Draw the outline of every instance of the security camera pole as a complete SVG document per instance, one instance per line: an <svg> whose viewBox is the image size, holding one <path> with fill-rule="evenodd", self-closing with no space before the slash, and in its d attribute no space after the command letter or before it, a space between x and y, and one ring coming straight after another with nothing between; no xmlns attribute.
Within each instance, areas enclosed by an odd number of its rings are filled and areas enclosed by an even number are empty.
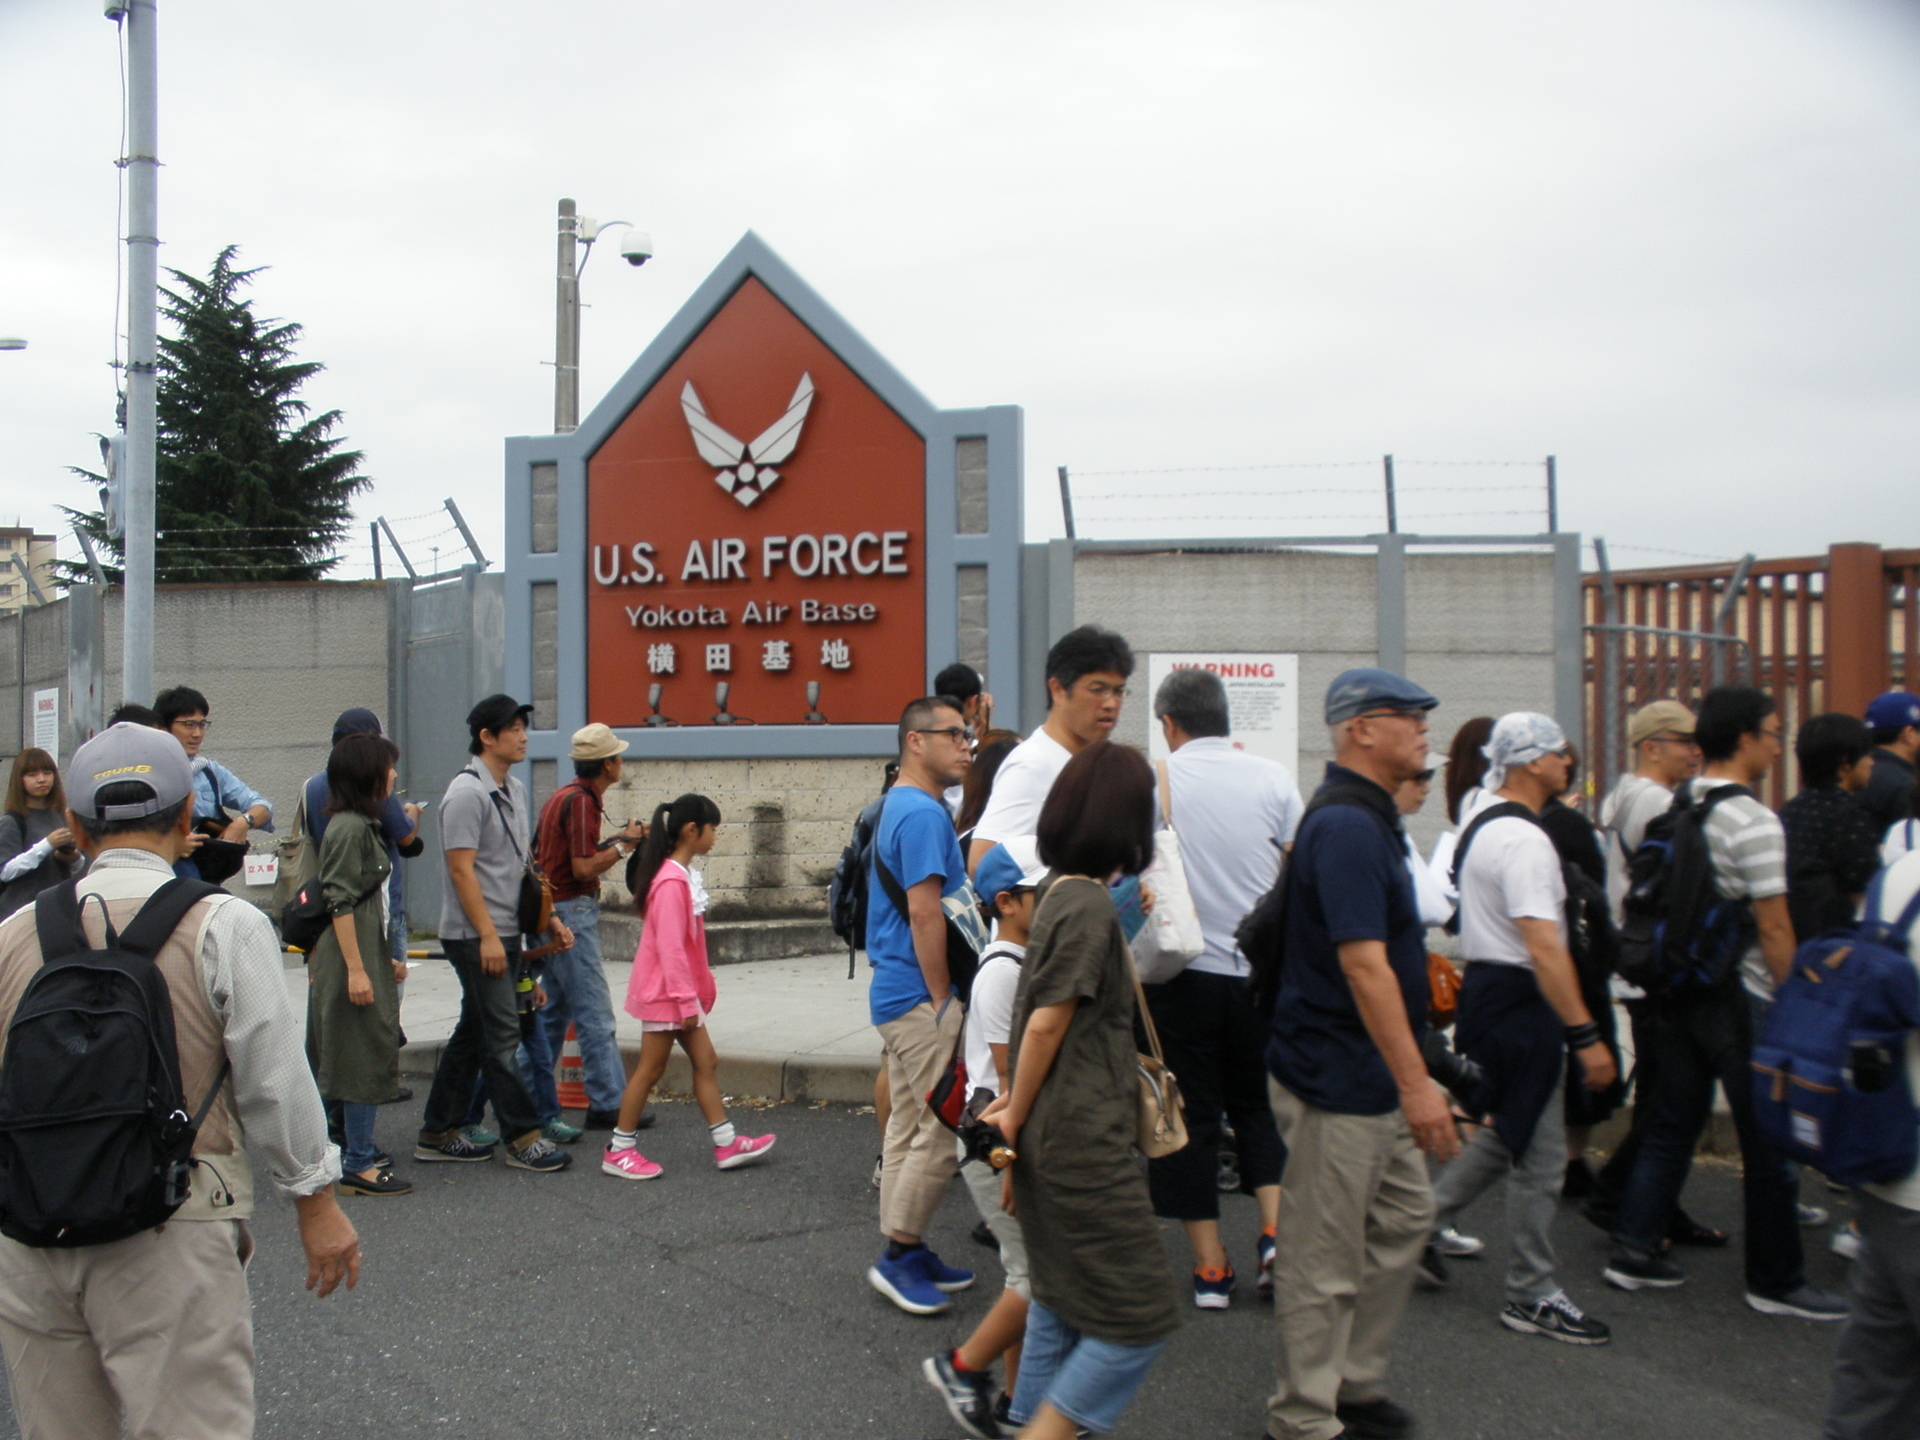
<svg viewBox="0 0 1920 1440"><path fill-rule="evenodd" d="M147 704L153 696L157 433L156 405L157 209L157 0L125 0L124 7L107 15L126 26L129 97L128 150L122 161L128 172L129 223L126 236L128 279L128 359L126 384L127 477L124 487L122 699Z"/></svg>
<svg viewBox="0 0 1920 1440"><path fill-rule="evenodd" d="M555 433L570 433L577 428L579 409L580 310L576 244L578 231L575 201L564 198L559 201L556 337Z"/></svg>

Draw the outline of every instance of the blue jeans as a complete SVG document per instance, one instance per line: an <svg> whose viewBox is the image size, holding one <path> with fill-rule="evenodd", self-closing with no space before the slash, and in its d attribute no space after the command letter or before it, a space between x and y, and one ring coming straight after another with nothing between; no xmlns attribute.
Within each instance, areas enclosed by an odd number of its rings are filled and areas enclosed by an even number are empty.
<svg viewBox="0 0 1920 1440"><path fill-rule="evenodd" d="M1017 1425L1026 1425L1045 1401L1077 1425L1105 1434L1113 1429L1166 1343L1164 1339L1141 1345L1123 1345L1084 1336L1035 1299L1029 1308L1016 1388L1008 1414Z"/></svg>
<svg viewBox="0 0 1920 1440"><path fill-rule="evenodd" d="M375 1117L378 1107L371 1104L341 1102L341 1108L345 1141L342 1147L342 1169L345 1174L357 1174L373 1168L378 1150L373 1137Z"/></svg>
<svg viewBox="0 0 1920 1440"><path fill-rule="evenodd" d="M1745 1278L1749 1291L1776 1299L1805 1284L1803 1245L1797 1219L1797 1185L1786 1160L1759 1131L1754 1117L1751 1064L1753 1017L1746 993L1737 987L1721 994L1650 1000L1648 1035L1659 1051L1654 1108L1623 1195L1613 1237L1644 1253L1656 1253L1667 1231L1693 1152L1709 1116L1716 1080L1726 1093L1743 1160Z"/></svg>
<svg viewBox="0 0 1920 1440"><path fill-rule="evenodd" d="M556 902L555 914L574 934L574 945L547 958L544 982L549 1002L544 1014L545 1037L551 1057L561 1054L568 1022L575 1026L584 1070L584 1082L591 1109L616 1112L624 1094L627 1076L615 1034L615 1017L602 963L598 900L588 895ZM546 1092L553 1092L552 1061L546 1065Z"/></svg>

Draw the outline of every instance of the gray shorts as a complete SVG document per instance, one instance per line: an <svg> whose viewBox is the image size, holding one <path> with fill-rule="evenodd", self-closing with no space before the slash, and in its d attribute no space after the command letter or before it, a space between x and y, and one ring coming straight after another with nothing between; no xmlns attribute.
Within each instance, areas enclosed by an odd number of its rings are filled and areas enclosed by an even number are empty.
<svg viewBox="0 0 1920 1440"><path fill-rule="evenodd" d="M960 1172L979 1213L999 1242L999 1254L1005 1277L1005 1288L1013 1291L1024 1299L1031 1300L1027 1256L1022 1232L1017 1218L1001 1209L1002 1173L983 1162L975 1160L961 1164Z"/></svg>

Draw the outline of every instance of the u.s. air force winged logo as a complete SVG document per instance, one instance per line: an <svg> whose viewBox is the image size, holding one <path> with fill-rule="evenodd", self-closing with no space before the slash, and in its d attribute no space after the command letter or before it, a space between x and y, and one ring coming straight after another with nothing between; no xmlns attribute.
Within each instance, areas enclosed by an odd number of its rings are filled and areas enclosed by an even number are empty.
<svg viewBox="0 0 1920 1440"><path fill-rule="evenodd" d="M710 420L690 380L683 386L682 405L698 454L709 463L718 467L716 483L744 507L751 507L781 476L773 466L789 458L798 445L802 427L814 396L814 387L809 374L804 372L786 411L778 420L750 442L742 442Z"/></svg>

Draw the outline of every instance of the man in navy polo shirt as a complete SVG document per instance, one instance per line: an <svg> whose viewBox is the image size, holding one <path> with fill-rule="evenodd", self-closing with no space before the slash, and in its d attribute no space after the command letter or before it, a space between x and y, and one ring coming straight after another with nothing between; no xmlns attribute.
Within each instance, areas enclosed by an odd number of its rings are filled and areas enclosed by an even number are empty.
<svg viewBox="0 0 1920 1440"><path fill-rule="evenodd" d="M1428 714L1439 702L1419 685L1386 670L1363 668L1343 672L1328 690L1324 709L1336 756L1299 829L1289 866L1282 975L1267 1052L1272 1106L1289 1155L1278 1220L1274 1271L1278 1364L1266 1427L1273 1440L1389 1440L1412 1432L1412 1416L1387 1398L1385 1380L1393 1336L1435 1214L1422 1152L1444 1162L1459 1152L1447 1100L1427 1072L1419 1047L1430 999L1424 930L1408 872L1394 790L1426 766Z"/></svg>

